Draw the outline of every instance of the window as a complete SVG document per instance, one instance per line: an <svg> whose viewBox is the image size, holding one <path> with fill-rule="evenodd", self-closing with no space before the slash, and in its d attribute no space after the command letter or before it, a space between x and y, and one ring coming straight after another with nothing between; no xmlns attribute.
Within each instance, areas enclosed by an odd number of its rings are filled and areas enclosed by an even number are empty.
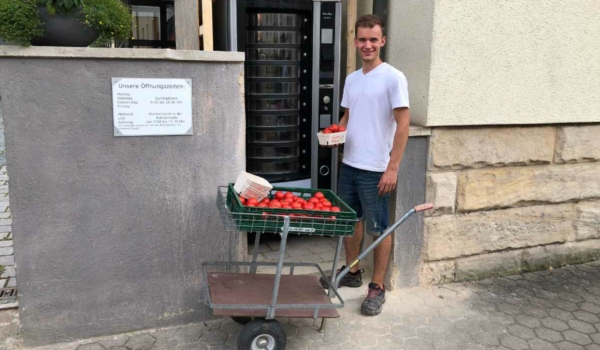
<svg viewBox="0 0 600 350"><path fill-rule="evenodd" d="M129 40L129 47L136 48L176 48L175 39L175 25L174 0L121 0L132 8L132 25L133 39Z"/></svg>

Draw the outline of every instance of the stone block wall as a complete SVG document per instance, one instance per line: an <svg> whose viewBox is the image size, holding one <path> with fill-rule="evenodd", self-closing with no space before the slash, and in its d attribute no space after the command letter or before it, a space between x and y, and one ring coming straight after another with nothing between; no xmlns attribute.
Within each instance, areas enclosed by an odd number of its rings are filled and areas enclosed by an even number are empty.
<svg viewBox="0 0 600 350"><path fill-rule="evenodd" d="M421 284L435 284L484 278L585 262L600 259L600 124L584 124L571 126L437 128L431 131L427 177L427 199L434 203L434 209L426 214L421 269Z"/></svg>

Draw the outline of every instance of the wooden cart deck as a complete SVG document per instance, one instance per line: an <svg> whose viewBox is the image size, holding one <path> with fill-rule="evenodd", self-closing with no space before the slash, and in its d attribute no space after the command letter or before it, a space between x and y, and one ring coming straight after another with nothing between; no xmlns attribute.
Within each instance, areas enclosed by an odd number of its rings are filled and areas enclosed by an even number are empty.
<svg viewBox="0 0 600 350"><path fill-rule="evenodd" d="M246 317L265 317L268 309L219 309L217 305L267 305L271 303L275 274L222 273L208 273L208 281L211 300L215 306L213 310L215 315ZM316 276L302 275L281 275L277 304L331 305L331 301ZM276 308L275 317L310 318L314 317L314 309L282 309ZM340 315L334 307L329 309L319 309L318 318L336 318Z"/></svg>

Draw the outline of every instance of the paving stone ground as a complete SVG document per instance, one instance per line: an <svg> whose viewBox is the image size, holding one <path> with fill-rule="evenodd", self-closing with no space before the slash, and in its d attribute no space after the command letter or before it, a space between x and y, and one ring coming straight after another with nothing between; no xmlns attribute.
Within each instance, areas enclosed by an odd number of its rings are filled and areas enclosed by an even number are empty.
<svg viewBox="0 0 600 350"><path fill-rule="evenodd" d="M354 349L445 350L505 350L509 349L556 350L600 350L600 261L576 266L467 283L457 283L427 288L415 288L388 292L384 311L377 317L366 317L359 313L361 299L349 300L344 308L340 310L341 318L329 321L326 333L318 333L319 320L305 319L280 319L287 333L287 350ZM183 349L191 350L236 349L237 336L243 327L228 318L203 323L124 334L74 343L54 345L35 350L134 350L160 350ZM18 315L15 310L0 311L0 349L20 349L21 340L18 331Z"/></svg>

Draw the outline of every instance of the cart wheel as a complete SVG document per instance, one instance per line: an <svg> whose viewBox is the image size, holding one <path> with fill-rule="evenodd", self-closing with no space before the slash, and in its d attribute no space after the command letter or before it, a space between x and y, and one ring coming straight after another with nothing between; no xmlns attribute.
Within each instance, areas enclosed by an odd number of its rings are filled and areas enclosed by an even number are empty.
<svg viewBox="0 0 600 350"><path fill-rule="evenodd" d="M236 317L232 316L231 319L235 322L242 325L245 325L249 323L253 320L251 317Z"/></svg>
<svg viewBox="0 0 600 350"><path fill-rule="evenodd" d="M244 329L240 333L238 337L238 350L284 350L286 345L286 336L283 328L278 321L274 320L255 319L246 325Z"/></svg>

